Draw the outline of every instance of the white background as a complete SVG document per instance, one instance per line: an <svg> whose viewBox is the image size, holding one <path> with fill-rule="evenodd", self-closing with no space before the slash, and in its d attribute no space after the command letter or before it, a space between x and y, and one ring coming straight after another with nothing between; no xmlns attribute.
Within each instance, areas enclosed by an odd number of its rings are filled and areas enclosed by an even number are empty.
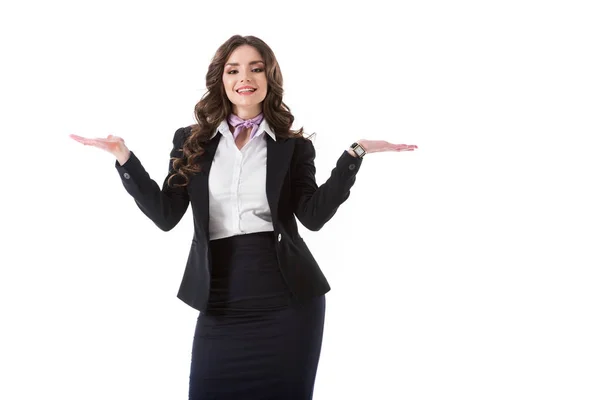
<svg viewBox="0 0 600 400"><path fill-rule="evenodd" d="M193 234L191 208L177 227L166 234L145 217L125 190L109 153L73 141L69 133L90 137L122 136L155 181L163 184L175 129L194 123L193 108L204 92L207 67L218 46L234 34L259 36L273 48L283 71L286 103L297 119L294 126L317 132L317 181L324 183L342 152L356 139L379 139L420 146L416 152L371 154L365 157L349 199L321 232L300 231L330 282L323 347L313 399L600 399L600 253L599 170L600 16L588 1L499 1L329 2L201 1L139 2L121 1L6 1L0 6L1 74L2 241L0 279L0 399L186 399L192 340L197 312L176 298Z"/></svg>

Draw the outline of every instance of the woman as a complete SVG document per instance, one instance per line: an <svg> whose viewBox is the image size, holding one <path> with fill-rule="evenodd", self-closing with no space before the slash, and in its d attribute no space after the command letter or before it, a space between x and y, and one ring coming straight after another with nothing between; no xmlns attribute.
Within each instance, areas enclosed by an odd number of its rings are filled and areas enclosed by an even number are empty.
<svg viewBox="0 0 600 400"><path fill-rule="evenodd" d="M320 230L347 198L365 154L386 151L412 151L418 146L360 139L343 152L326 183L318 187L315 181L314 146L303 134L303 130L291 130L294 117L283 102L282 75L272 50L257 37L234 35L217 50L206 75L207 92L195 107L196 125L178 129L174 135L169 172L161 188L150 178L133 152L126 147L123 139L110 135L105 139L89 139L71 134L76 141L108 151L117 158L115 164L125 188L135 200L138 207L162 230L168 231L178 224L191 202L194 221L194 235L178 297L199 312L192 348L189 399L311 399L322 343L325 308L325 294L330 288L317 263L299 234L294 216L309 230Z"/></svg>

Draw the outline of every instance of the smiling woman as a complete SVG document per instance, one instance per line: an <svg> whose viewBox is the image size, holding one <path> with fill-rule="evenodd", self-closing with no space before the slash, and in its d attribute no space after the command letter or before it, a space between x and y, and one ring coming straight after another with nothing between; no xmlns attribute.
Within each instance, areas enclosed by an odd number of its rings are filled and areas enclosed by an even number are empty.
<svg viewBox="0 0 600 400"><path fill-rule="evenodd" d="M308 273L314 260L294 227L287 235L268 199L274 192L274 171L284 171L299 147L295 138L309 144L303 137L303 130L293 131L291 125L294 119L282 100L282 78L276 58L268 46L258 38L236 36L222 46L210 67L206 78L215 84L196 109L204 112L218 96L227 97L226 106L219 109L228 111L218 127L210 126L208 141L201 142L204 150L214 156L208 167L208 205L210 218L214 223L209 225L210 244L196 243L196 247L208 248L212 266L207 310L199 314L195 331L190 374L190 399L244 398L249 399L272 398L311 400L321 348L325 310L324 287L301 302L294 283L297 278L282 269L281 263L293 254L298 264L294 269ZM204 138L205 114L198 112L198 129L193 127L188 138L191 155L194 137ZM327 285L320 271L313 290L322 285ZM283 209L291 211L290 204L282 204ZM216 80L219 71L221 86ZM277 231L277 241L272 240Z"/></svg>

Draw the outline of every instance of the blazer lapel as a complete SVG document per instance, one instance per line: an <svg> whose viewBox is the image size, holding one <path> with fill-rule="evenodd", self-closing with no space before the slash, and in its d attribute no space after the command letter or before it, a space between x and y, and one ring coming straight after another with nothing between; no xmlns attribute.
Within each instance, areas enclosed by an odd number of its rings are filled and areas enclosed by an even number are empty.
<svg viewBox="0 0 600 400"><path fill-rule="evenodd" d="M194 174L190 183L197 192L196 198L198 198L197 207L198 214L200 215L200 225L205 229L207 239L208 237L209 211L209 195L208 178L219 141L222 135L218 134L203 146L204 154L202 155L200 164L201 170L198 174Z"/></svg>
<svg viewBox="0 0 600 400"><path fill-rule="evenodd" d="M290 164L293 154L295 141L283 138L279 138L275 141L265 133L264 136L267 143L267 156L266 179L266 194L272 217L272 221L277 221L277 216L279 199L282 185Z"/></svg>

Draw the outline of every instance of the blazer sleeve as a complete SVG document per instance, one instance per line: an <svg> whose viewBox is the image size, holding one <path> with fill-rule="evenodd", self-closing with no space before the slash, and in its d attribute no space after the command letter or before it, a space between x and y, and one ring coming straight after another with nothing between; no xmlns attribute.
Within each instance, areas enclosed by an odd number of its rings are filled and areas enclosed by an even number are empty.
<svg viewBox="0 0 600 400"><path fill-rule="evenodd" d="M189 205L189 197L186 187L168 187L167 182L168 178L174 173L172 160L169 161L169 167L167 176L164 181L161 189L156 182L152 180L132 150L129 158L122 166L115 160L115 166L128 193L133 197L138 208L163 231L168 231L174 228L182 218ZM181 157L187 128L180 128L175 132L170 157ZM173 178L171 183L180 183L177 178Z"/></svg>
<svg viewBox="0 0 600 400"><path fill-rule="evenodd" d="M351 156L346 150L340 157L326 182L318 186L315 179L316 169L314 163L316 154L314 144L309 139L299 138L294 153L292 172L292 201L294 212L299 221L308 229L312 231L319 231L335 214L339 206L349 198L350 189L354 184L362 162L361 158Z"/></svg>

